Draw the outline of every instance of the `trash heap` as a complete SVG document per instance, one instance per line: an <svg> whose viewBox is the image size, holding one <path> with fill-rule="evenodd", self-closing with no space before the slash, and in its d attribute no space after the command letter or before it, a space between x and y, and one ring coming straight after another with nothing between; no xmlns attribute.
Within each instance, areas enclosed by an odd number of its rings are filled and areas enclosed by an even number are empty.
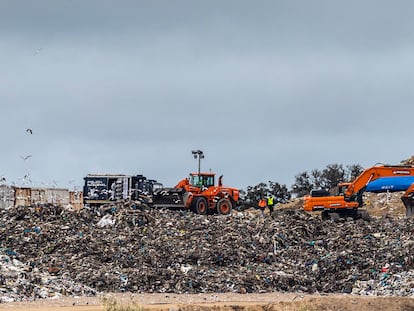
<svg viewBox="0 0 414 311"><path fill-rule="evenodd" d="M191 293L224 292L255 293L277 291L313 293L352 293L362 295L387 295L414 296L414 220L392 217L373 218L371 222L345 220L341 222L323 221L300 210L292 209L276 210L271 217L250 211L236 212L228 216L211 215L203 216L190 212L158 209L140 210L133 205L127 207L120 205L101 210L83 210L75 212L52 207L41 211L35 208L19 208L0 211L0 301L29 300L66 295L82 295L91 296L106 292Z"/></svg>

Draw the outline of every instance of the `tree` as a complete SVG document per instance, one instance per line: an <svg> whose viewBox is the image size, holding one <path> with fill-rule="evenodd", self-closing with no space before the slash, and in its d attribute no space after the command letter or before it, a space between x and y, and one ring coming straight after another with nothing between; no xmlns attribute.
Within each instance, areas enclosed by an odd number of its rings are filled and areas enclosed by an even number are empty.
<svg viewBox="0 0 414 311"><path fill-rule="evenodd" d="M352 165L348 165L346 168L347 173L346 174L346 179L349 183L350 182L356 179L363 171L364 170L362 166L358 164L354 164Z"/></svg>
<svg viewBox="0 0 414 311"><path fill-rule="evenodd" d="M291 194L286 185L275 182L269 181L268 184L262 182L255 186L248 186L245 192L243 191L243 201L242 205L251 206L258 206L259 199L265 198L272 195L277 203L284 203L291 198Z"/></svg>
<svg viewBox="0 0 414 311"><path fill-rule="evenodd" d="M292 191L295 195L300 197L310 193L313 187L313 184L311 183L309 174L305 171L305 172L300 173L295 176L295 182L292 187Z"/></svg>
<svg viewBox="0 0 414 311"><path fill-rule="evenodd" d="M285 203L291 198L291 194L286 185L275 182L269 181L269 191L268 195L272 195L277 203Z"/></svg>
<svg viewBox="0 0 414 311"><path fill-rule="evenodd" d="M344 168L342 164L328 164L326 168L321 171L317 169L312 170L311 173L305 172L300 173L295 176L295 181L292 187L292 193L299 197L309 194L312 189L317 189L319 188L327 190L333 189L335 187L341 182L352 181L362 173L363 169L359 164L349 165Z"/></svg>
<svg viewBox="0 0 414 311"><path fill-rule="evenodd" d="M258 185L254 186L249 186L247 187L246 196L246 200L249 204L257 206L258 203L260 199L266 196L267 190L267 185L264 183L259 183Z"/></svg>
<svg viewBox="0 0 414 311"><path fill-rule="evenodd" d="M341 182L345 181L345 171L342 165L343 164L330 164L322 171L323 187L324 188L329 190L335 187Z"/></svg>
<svg viewBox="0 0 414 311"><path fill-rule="evenodd" d="M311 171L311 178L313 189L320 188L325 188L326 181L325 183L324 177L322 172L316 169L315 169Z"/></svg>

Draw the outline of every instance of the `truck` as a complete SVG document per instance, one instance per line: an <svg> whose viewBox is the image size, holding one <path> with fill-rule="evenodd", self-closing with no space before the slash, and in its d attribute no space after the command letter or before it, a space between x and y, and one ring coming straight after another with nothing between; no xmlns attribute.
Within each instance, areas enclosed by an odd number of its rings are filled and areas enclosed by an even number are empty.
<svg viewBox="0 0 414 311"><path fill-rule="evenodd" d="M202 215L217 213L222 215L226 215L230 214L233 208L236 207L239 201L239 189L222 185L222 180L223 176L219 176L217 186L215 183L215 173L207 172L190 173L188 177L181 180L172 188L162 188L154 191L152 205L157 208L164 207L169 208L186 209Z"/></svg>
<svg viewBox="0 0 414 311"><path fill-rule="evenodd" d="M366 169L357 177L351 182L340 183L332 192L326 190L316 189L311 191L310 194L305 196L303 207L305 211L313 212L314 211L321 211L322 219L331 219L335 220L341 217L351 217L355 219L361 218L365 220L370 220L368 212L360 207L364 206L363 197L363 193L367 190L374 192L379 192L406 191L401 198L406 210L406 216L411 217L414 211L414 201L413 197L414 193L414 166L408 165L375 165ZM387 179L388 186L384 184L381 186L373 187L373 182L381 180L379 179ZM398 183L399 187L395 187Z"/></svg>
<svg viewBox="0 0 414 311"><path fill-rule="evenodd" d="M114 174L88 174L84 179L83 193L84 197L83 201L85 205L92 207L98 207L107 204L123 200L139 201L147 204L151 202L152 193L158 188L162 188L162 184L153 179L149 179L140 174L136 175Z"/></svg>

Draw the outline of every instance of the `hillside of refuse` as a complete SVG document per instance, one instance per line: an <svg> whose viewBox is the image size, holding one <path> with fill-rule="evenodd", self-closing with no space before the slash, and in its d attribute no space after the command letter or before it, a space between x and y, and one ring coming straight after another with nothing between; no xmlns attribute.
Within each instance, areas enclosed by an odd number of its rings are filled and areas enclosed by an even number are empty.
<svg viewBox="0 0 414 311"><path fill-rule="evenodd" d="M40 211L34 208L15 208L1 211L0 226L0 300L4 302L73 295L92 296L107 292L166 293L205 293L216 292L259 293L275 291L313 293L352 293L360 295L386 295L414 296L414 220L405 218L397 214L384 213L368 222L345 220L339 222L323 221L318 217L304 212L292 202L290 206L280 206L272 215L266 214L262 216L255 208L239 212L235 211L229 216L210 215L204 216L185 211L148 209L143 210L117 205L105 210L90 210L70 211L55 207Z"/></svg>

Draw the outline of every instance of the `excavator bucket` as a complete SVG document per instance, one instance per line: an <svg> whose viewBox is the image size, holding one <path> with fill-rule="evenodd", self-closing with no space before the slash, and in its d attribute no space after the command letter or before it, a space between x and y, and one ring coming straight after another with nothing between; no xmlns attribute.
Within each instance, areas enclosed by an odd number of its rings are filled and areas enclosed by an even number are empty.
<svg viewBox="0 0 414 311"><path fill-rule="evenodd" d="M406 209L406 216L409 217L414 217L414 183L408 187L408 188L401 198Z"/></svg>
<svg viewBox="0 0 414 311"><path fill-rule="evenodd" d="M403 202L406 209L406 216L409 217L413 217L414 215L414 200L412 196L404 196L400 198Z"/></svg>

